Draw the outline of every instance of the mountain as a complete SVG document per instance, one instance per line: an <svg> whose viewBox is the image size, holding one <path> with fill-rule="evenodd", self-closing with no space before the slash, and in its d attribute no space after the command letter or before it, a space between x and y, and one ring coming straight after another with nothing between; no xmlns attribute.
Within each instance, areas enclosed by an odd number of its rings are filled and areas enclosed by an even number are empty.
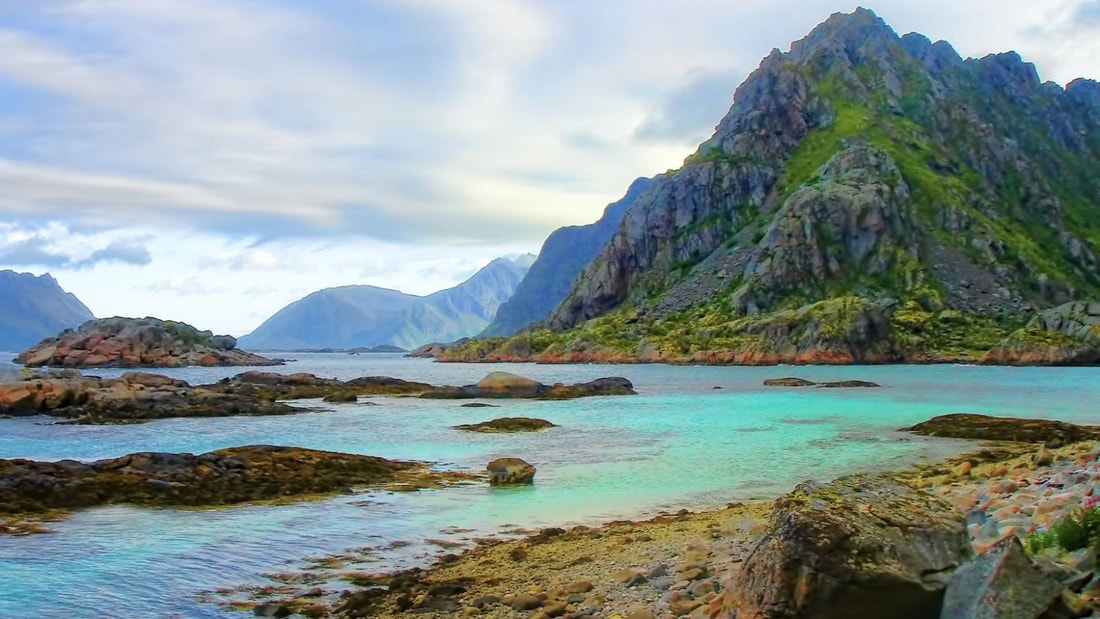
<svg viewBox="0 0 1100 619"><path fill-rule="evenodd" d="M337 287L317 291L280 310L249 335L240 338L240 347L255 350L286 350L312 348L338 348L371 347L385 344L411 348L433 341L450 341L476 334L488 325L501 303L508 299L530 267L533 257L528 255L513 259L498 257L460 285L425 296L417 296L394 290L365 285Z"/></svg>
<svg viewBox="0 0 1100 619"><path fill-rule="evenodd" d="M74 295L63 290L54 278L48 274L38 276L28 273L19 273L4 269L0 274L0 350L19 351L67 328L74 328L94 317L88 308Z"/></svg>
<svg viewBox="0 0 1100 619"><path fill-rule="evenodd" d="M574 280L583 267L589 263L615 232L628 209L653 182L651 178L638 178L631 184L623 198L607 206L601 218L593 224L564 227L552 232L544 243L534 263L509 300L500 306L492 323L482 333L480 337L510 335L530 324L542 321L568 294Z"/></svg>
<svg viewBox="0 0 1100 619"><path fill-rule="evenodd" d="M948 43L913 34L899 36L872 11L860 9L850 14L835 14L785 52L774 49L735 92L733 105L710 137L676 170L661 175L633 204L615 233L577 277L567 297L548 315L545 328L510 340L490 338L455 347L443 356L458 360L533 358L544 361L638 360L719 363L828 363L977 360L1003 342L1043 346L1067 363L1087 356L1059 357L1065 334L1041 327L1050 321L1028 321L1040 311L1067 303L1100 298L1100 83L1082 78L1064 86L1041 82L1034 66L1011 52L963 60Z"/></svg>

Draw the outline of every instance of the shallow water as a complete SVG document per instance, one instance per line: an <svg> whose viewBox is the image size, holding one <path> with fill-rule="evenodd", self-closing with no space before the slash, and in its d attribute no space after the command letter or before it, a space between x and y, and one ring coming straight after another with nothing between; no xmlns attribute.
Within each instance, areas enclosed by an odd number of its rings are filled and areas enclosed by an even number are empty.
<svg viewBox="0 0 1100 619"><path fill-rule="evenodd" d="M233 614L195 599L200 592L247 582L266 582L261 575L303 567L304 559L357 546L382 546L394 539L415 542L401 550L379 551L368 570L422 563L432 550L422 543L450 526L475 529L471 536L499 531L504 524L528 527L585 523L650 514L659 510L718 506L732 500L777 495L803 479L826 480L853 470L893 467L966 449L962 442L908 437L895 429L941 413L968 412L1053 418L1100 424L1100 370L930 366L754 368L580 365L576 366L440 364L390 355L299 354L296 361L275 371L306 371L345 379L365 375L387 375L439 384L467 384L494 370L514 371L546 382L572 382L617 374L632 379L640 395L555 402L509 401L494 409L459 408L459 402L375 397L378 406L315 404L321 411L295 416L168 420L133 426L49 426L46 418L0 420L0 457L95 459L144 450L201 452L234 445L270 443L433 461L441 467L479 469L492 458L509 454L525 458L539 468L534 487L495 490L480 485L409 494L365 493L309 503L189 511L110 507L83 511L54 526L56 534L0 539L0 617L142 616L219 617ZM480 435L457 432L449 426L508 415L540 416L562 426L535 434ZM824 380L855 378L877 381L884 389L778 389L761 387L764 378L788 375ZM199 384L237 373L240 368L187 368L163 372Z"/></svg>

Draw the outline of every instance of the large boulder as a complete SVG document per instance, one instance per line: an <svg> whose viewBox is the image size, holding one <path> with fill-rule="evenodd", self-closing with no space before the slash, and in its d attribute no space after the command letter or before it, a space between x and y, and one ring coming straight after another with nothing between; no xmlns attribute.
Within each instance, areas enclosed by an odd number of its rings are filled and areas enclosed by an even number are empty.
<svg viewBox="0 0 1100 619"><path fill-rule="evenodd" d="M730 584L722 604L723 616L739 619L839 619L851 617L887 617L891 619L924 619L937 616L945 588L954 570L973 554L962 515L943 500L885 476L852 475L824 485L806 481L775 503L765 534L749 553L737 578Z"/></svg>
<svg viewBox="0 0 1100 619"><path fill-rule="evenodd" d="M956 571L947 588L940 619L1033 619L1040 616L1060 599L1064 586L1053 577L1037 569L1025 554L1017 537L1009 536L975 559L963 565Z"/></svg>
<svg viewBox="0 0 1100 619"><path fill-rule="evenodd" d="M487 375L475 385L479 389L489 392L504 392L517 395L536 395L546 387L542 384L535 380L510 373L497 371Z"/></svg>
<svg viewBox="0 0 1100 619"><path fill-rule="evenodd" d="M486 467L491 485L513 485L532 484L537 469L532 465L519 458L506 457L491 461Z"/></svg>

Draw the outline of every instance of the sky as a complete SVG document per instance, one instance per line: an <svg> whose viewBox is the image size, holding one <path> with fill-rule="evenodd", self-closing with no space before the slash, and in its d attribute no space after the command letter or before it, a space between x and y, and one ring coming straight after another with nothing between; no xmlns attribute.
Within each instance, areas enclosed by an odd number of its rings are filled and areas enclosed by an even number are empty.
<svg viewBox="0 0 1100 619"><path fill-rule="evenodd" d="M456 284L495 257L536 250L555 227L593 222L637 178L676 168L711 132L730 105L734 89L772 48L785 49L830 14L856 5L824 0L326 0L0 0L0 269L52 274L98 316L157 316L240 336L282 307L316 289L365 283L422 295ZM1042 78L1063 84L1081 76L1100 79L1100 0L885 0L869 5L900 33L915 31L950 41L964 57L1014 50L1036 64Z"/></svg>

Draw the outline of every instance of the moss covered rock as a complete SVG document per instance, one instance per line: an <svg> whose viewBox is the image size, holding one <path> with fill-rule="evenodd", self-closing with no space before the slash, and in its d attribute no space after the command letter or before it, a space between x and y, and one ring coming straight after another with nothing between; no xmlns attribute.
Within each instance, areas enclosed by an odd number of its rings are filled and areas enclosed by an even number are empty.
<svg viewBox="0 0 1100 619"><path fill-rule="evenodd" d="M933 418L902 430L926 436L982 440L1039 443L1054 448L1076 442L1098 438L1100 434L1096 427L1081 426L1054 420L996 417L974 414L949 414Z"/></svg>
<svg viewBox="0 0 1100 619"><path fill-rule="evenodd" d="M553 423L542 419L522 417L506 417L473 424L465 424L454 426L455 429L485 433L506 433L538 431L552 427L557 427Z"/></svg>

